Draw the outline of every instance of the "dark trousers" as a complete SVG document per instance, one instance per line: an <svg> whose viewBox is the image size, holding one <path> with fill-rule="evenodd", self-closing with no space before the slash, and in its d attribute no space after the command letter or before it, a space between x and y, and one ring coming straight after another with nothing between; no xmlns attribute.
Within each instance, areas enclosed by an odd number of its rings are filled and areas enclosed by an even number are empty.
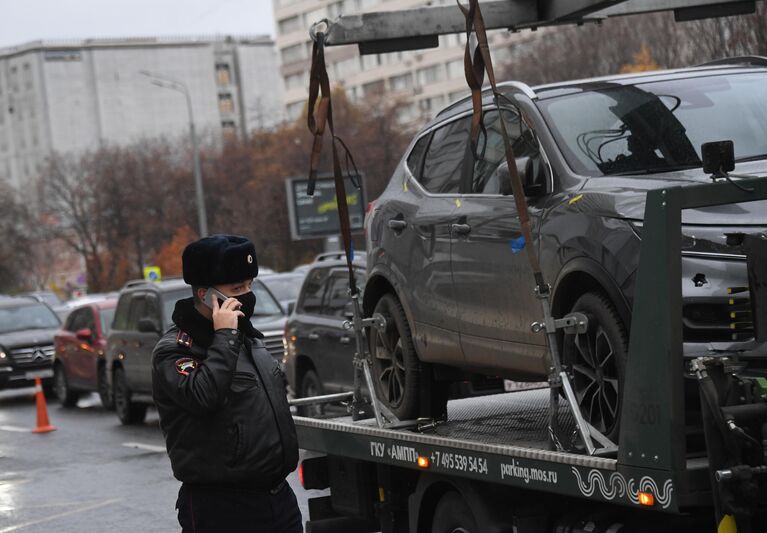
<svg viewBox="0 0 767 533"><path fill-rule="evenodd" d="M276 490L254 490L227 488L216 488L193 486L182 484L177 501L178 519L184 533L303 533L301 515L294 492L287 482L283 482Z"/></svg>

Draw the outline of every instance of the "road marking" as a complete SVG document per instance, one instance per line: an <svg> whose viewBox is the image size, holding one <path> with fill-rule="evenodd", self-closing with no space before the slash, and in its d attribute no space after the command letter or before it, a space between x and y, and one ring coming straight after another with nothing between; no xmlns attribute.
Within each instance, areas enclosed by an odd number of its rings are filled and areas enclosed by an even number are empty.
<svg viewBox="0 0 767 533"><path fill-rule="evenodd" d="M32 432L32 429L28 428L17 427L17 426L0 425L0 430L15 432Z"/></svg>
<svg viewBox="0 0 767 533"><path fill-rule="evenodd" d="M141 443L131 442L126 442L121 445L125 447L139 449L152 452L161 453L165 453L167 449L163 446L160 446Z"/></svg>
<svg viewBox="0 0 767 533"><path fill-rule="evenodd" d="M120 500L118 499L109 499L111 500L106 500L79 508L53 515L37 520L31 521L0 529L0 533L8 533L22 529L31 526L36 525L74 514L80 513L114 504Z"/></svg>

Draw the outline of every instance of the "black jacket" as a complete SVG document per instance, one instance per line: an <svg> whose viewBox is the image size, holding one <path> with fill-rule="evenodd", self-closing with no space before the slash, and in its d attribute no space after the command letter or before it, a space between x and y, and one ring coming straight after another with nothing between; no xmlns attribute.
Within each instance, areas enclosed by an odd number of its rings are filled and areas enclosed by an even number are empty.
<svg viewBox="0 0 767 533"><path fill-rule="evenodd" d="M296 468L298 458L297 437L285 394L283 376L277 363L264 347L260 333L246 320L241 320L238 330L221 329L214 332L212 323L196 311L191 298L178 301L173 316L174 326L170 328L156 345L153 355L153 395L160 417L160 422L175 477L184 483L226 485L266 489L274 487Z"/></svg>

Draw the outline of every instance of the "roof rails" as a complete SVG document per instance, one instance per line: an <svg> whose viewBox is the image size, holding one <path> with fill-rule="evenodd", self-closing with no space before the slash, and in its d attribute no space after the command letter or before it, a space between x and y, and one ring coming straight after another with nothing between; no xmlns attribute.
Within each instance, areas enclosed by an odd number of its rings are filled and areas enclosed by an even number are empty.
<svg viewBox="0 0 767 533"><path fill-rule="evenodd" d="M721 66L727 66L729 65L734 66L738 65L751 66L767 66L767 57L763 56L749 55L744 56L738 56L730 58L724 58L703 63L696 67Z"/></svg>
<svg viewBox="0 0 767 533"><path fill-rule="evenodd" d="M499 88L506 87L510 87L515 89L529 97L531 100L537 98L535 91L528 85L522 82L514 81L507 81L496 84ZM437 113L436 117L438 117L455 108L471 100L471 93L449 105ZM483 96L491 92L491 87L486 87L482 92Z"/></svg>
<svg viewBox="0 0 767 533"><path fill-rule="evenodd" d="M331 260L345 260L345 251L335 251L333 252L327 252L319 254L315 257L314 262L319 262ZM365 256L359 256L355 253L354 260L357 261Z"/></svg>

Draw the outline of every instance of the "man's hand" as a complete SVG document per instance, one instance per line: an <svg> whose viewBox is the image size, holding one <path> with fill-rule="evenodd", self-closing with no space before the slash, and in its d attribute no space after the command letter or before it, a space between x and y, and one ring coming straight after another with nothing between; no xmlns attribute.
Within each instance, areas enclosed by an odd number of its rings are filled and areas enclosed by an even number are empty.
<svg viewBox="0 0 767 533"><path fill-rule="evenodd" d="M242 305L236 298L227 298L220 307L217 299L215 296L212 300L213 304L212 311L212 315L214 330L225 329L238 329L238 317L244 317L244 313L238 310Z"/></svg>

